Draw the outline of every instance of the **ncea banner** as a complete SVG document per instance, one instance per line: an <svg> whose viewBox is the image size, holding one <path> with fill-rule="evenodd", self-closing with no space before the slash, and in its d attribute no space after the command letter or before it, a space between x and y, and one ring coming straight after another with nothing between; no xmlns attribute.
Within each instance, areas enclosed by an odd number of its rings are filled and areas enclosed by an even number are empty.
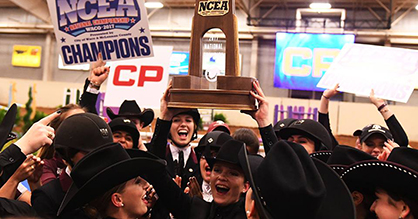
<svg viewBox="0 0 418 219"><path fill-rule="evenodd" d="M48 5L54 27L58 47L63 60L63 65L70 65L93 62L97 60L97 54L101 52L104 60L115 60L140 58L153 56L153 52L152 41L148 24L147 14L143 0L117 0L113 1L97 0L48 0Z"/></svg>
<svg viewBox="0 0 418 219"><path fill-rule="evenodd" d="M354 43L354 35L320 34L294 33L276 33L276 52L275 63L274 86L279 88L301 90L320 91L325 89L316 87L316 85L330 66L336 56L346 43Z"/></svg>

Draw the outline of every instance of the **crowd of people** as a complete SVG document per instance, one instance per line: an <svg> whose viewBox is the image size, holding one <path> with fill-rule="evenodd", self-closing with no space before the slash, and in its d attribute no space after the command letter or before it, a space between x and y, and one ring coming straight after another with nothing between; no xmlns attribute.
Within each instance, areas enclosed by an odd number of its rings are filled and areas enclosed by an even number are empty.
<svg viewBox="0 0 418 219"><path fill-rule="evenodd" d="M390 219L409 219L418 218L418 189L415 185L418 181L418 150L409 147L406 133L385 101L370 94L370 99L384 119L388 128L373 123L354 131L353 136L357 137L356 145L340 145L331 132L328 110L329 101L338 91L338 85L323 92L319 110L319 121L304 119L284 119L273 125L268 118L269 105L259 83L255 80L251 94L258 102L258 109L254 111L242 111L257 122L265 153L264 158L258 154L260 144L257 136L252 130L243 128L232 132L228 125L217 120L213 123L194 149L190 143L198 138L197 132L200 116L198 109L169 108L167 103L170 95L171 82L161 99L160 109L151 142L142 142L139 132L154 120L154 112L150 109L141 109L135 100L124 100L117 114L110 109L106 110L111 120L108 124L96 113L95 105L101 84L106 80L109 70L101 60L93 64L90 75L86 81L79 105L73 104L65 106L34 124L23 136L3 150L0 154L0 218L89 218L220 219L263 218L270 219L307 218L330 219L367 219L371 218ZM16 105L11 105L0 126L0 144L4 145L14 137L11 133L17 112ZM29 183L30 191L20 184L25 180Z"/></svg>

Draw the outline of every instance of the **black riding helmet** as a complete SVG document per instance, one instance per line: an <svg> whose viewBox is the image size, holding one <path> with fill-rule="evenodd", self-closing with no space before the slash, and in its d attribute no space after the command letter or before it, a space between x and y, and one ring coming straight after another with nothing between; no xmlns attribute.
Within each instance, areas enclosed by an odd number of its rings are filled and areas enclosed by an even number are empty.
<svg viewBox="0 0 418 219"><path fill-rule="evenodd" d="M316 121L308 119L303 119L295 121L286 128L284 128L279 131L279 135L281 139L287 139L293 135L302 135L307 137L315 142L315 151L326 150L332 147L332 142L331 137L326 129L323 125Z"/></svg>
<svg viewBox="0 0 418 219"><path fill-rule="evenodd" d="M211 150L218 152L223 144L227 141L233 139L230 135L225 132L221 131L212 131L203 136L199 142L197 147L195 148L194 149L199 158L203 155L203 156L207 157L211 157Z"/></svg>
<svg viewBox="0 0 418 219"><path fill-rule="evenodd" d="M280 138L279 133L280 130L288 127L295 121L297 121L297 119L291 118L287 118L285 119L280 120L274 125L274 129L273 127L275 133L278 138Z"/></svg>

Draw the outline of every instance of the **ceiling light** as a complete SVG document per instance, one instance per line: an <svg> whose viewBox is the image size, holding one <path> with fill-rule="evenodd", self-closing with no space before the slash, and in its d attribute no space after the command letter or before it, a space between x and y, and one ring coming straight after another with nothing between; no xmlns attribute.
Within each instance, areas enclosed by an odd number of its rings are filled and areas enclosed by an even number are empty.
<svg viewBox="0 0 418 219"><path fill-rule="evenodd" d="M329 9L331 8L331 4L329 3L311 3L309 7L312 9L321 10L325 9Z"/></svg>
<svg viewBox="0 0 418 219"><path fill-rule="evenodd" d="M145 2L145 7L148 8L162 8L164 5L160 2Z"/></svg>

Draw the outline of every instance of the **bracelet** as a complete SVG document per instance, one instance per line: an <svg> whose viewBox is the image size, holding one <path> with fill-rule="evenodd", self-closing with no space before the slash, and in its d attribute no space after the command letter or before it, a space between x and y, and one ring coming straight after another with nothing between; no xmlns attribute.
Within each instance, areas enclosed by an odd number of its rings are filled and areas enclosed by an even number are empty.
<svg viewBox="0 0 418 219"><path fill-rule="evenodd" d="M325 99L329 100L331 98L324 95L322 95Z"/></svg>
<svg viewBox="0 0 418 219"><path fill-rule="evenodd" d="M100 85L96 85L96 83L90 82L89 86L92 88L99 89L100 87Z"/></svg>
<svg viewBox="0 0 418 219"><path fill-rule="evenodd" d="M378 107L378 111L380 111L389 104L385 103L384 103Z"/></svg>

